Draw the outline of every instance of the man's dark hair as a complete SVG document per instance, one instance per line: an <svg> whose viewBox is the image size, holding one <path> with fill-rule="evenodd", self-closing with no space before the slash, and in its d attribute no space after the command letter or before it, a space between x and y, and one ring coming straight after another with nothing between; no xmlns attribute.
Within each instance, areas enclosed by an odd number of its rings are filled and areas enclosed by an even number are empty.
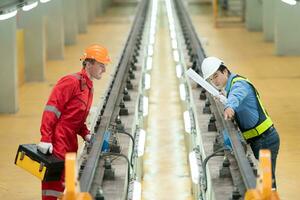
<svg viewBox="0 0 300 200"><path fill-rule="evenodd" d="M224 73L224 72L226 69L228 73L228 77L231 73L230 71L225 65L221 64L217 71L221 71L219 72Z"/></svg>
<svg viewBox="0 0 300 200"><path fill-rule="evenodd" d="M82 63L83 68L85 68L87 64L88 61L90 63L93 64L97 61L94 59L90 58L86 58Z"/></svg>

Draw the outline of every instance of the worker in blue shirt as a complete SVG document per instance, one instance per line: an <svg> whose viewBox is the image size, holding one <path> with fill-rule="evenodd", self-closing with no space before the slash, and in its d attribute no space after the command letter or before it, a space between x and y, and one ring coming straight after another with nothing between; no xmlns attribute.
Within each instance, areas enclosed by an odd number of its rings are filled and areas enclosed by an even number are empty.
<svg viewBox="0 0 300 200"><path fill-rule="evenodd" d="M263 106L257 90L254 86L248 79L233 73L224 65L223 61L215 57L208 57L203 60L201 67L203 74L203 78L210 81L212 84L220 90L224 90L227 100L224 111L224 116L225 120L235 119L244 138L250 145L256 159L259 159L259 149L269 149L271 152L272 174L272 179L273 183L272 187L276 189L275 172L277 155L279 150L280 142L279 136L270 117Z"/></svg>

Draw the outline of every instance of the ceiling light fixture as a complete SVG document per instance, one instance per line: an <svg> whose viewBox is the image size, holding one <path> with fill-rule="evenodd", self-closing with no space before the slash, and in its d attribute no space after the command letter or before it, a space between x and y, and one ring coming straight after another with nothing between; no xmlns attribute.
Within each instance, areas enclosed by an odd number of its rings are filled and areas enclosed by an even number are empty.
<svg viewBox="0 0 300 200"><path fill-rule="evenodd" d="M281 1L290 5L296 5L297 3L297 1L295 0L281 0Z"/></svg>
<svg viewBox="0 0 300 200"><path fill-rule="evenodd" d="M38 5L38 4L37 0L36 2L25 4L22 8L23 11L28 11L34 8Z"/></svg>
<svg viewBox="0 0 300 200"><path fill-rule="evenodd" d="M1 14L0 15L0 20L5 20L15 16L17 14L17 10L16 10L9 12L5 13L1 13L0 11Z"/></svg>

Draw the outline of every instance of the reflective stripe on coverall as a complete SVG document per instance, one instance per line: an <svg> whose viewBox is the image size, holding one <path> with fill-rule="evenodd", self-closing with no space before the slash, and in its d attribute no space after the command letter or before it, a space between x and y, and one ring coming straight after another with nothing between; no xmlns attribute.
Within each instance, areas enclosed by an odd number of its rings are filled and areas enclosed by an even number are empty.
<svg viewBox="0 0 300 200"><path fill-rule="evenodd" d="M78 147L77 134L78 134L84 138L89 132L85 123L87 117L90 109L93 97L93 83L87 76L86 72L83 68L82 71L72 75L68 75L60 79L54 87L49 98L43 113L40 131L42 136L41 141L44 142L49 142L53 144L53 154L59 158L64 160L66 152L77 152ZM56 199L63 192L64 188L63 181L64 183L64 173L63 173L60 181L54 181L42 182L42 200L51 200Z"/></svg>

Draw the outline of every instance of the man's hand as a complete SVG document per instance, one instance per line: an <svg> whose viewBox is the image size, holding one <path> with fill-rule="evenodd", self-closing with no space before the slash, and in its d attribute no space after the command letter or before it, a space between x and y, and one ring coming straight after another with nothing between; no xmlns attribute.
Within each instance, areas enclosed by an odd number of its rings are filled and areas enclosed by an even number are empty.
<svg viewBox="0 0 300 200"><path fill-rule="evenodd" d="M49 151L50 155L51 153L52 155L53 147L52 143L44 142L40 142L37 147L40 152L44 154L47 154Z"/></svg>
<svg viewBox="0 0 300 200"><path fill-rule="evenodd" d="M224 119L226 120L230 120L234 118L235 112L232 108L228 107L227 107L224 112Z"/></svg>
<svg viewBox="0 0 300 200"><path fill-rule="evenodd" d="M91 134L87 134L84 139L85 139L86 142L90 142L91 140L92 135Z"/></svg>

